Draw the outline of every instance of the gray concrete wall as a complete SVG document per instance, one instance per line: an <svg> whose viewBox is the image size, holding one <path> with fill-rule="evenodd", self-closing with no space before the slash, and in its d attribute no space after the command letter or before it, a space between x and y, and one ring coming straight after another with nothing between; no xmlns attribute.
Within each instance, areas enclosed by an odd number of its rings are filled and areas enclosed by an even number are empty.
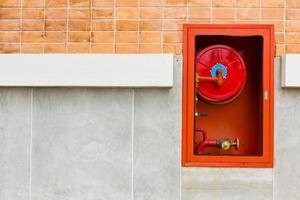
<svg viewBox="0 0 300 200"><path fill-rule="evenodd" d="M300 199L297 189L300 185L300 159L297 154L300 149L300 138L298 134L300 123L300 89L282 89L279 84L280 60L276 58L276 96L275 169L211 168L181 168L180 161L181 125L181 59L177 56L174 60L174 88L167 89L75 88L0 88L0 200L7 200L150 200L188 200L209 199L216 200L221 199L266 200L271 199L282 200L291 200Z"/></svg>

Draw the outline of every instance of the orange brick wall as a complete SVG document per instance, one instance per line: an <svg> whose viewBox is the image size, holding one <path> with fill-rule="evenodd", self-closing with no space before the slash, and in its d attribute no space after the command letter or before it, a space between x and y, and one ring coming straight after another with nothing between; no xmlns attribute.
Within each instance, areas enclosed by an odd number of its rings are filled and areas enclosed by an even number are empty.
<svg viewBox="0 0 300 200"><path fill-rule="evenodd" d="M285 53L300 53L300 0L0 0L0 53L7 53L133 53L181 53L182 44L182 23L260 23L275 24L276 36L276 54L281 55Z"/></svg>

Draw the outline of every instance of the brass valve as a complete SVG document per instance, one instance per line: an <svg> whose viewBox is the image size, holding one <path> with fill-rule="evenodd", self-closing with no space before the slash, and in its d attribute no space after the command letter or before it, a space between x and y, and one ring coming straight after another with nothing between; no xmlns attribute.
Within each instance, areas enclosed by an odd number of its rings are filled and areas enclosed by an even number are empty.
<svg viewBox="0 0 300 200"><path fill-rule="evenodd" d="M221 149L226 151L230 149L231 148L235 148L235 150L238 150L239 146L239 139L237 138L233 139L235 140L227 139L218 139L217 142L217 146Z"/></svg>

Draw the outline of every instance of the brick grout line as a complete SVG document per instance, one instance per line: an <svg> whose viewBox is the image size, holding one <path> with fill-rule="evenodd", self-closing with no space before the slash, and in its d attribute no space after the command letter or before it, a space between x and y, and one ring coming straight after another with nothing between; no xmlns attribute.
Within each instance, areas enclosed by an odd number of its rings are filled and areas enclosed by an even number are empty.
<svg viewBox="0 0 300 200"><path fill-rule="evenodd" d="M92 39L93 23L93 0L90 0L90 13L89 11L90 19L89 17L90 21L90 26L89 41L89 50L91 55L92 51Z"/></svg>
<svg viewBox="0 0 300 200"><path fill-rule="evenodd" d="M186 12L186 23L189 23L189 1L187 1Z"/></svg>
<svg viewBox="0 0 300 200"><path fill-rule="evenodd" d="M262 0L260 0L259 3L259 25L261 23L262 13Z"/></svg>
<svg viewBox="0 0 300 200"><path fill-rule="evenodd" d="M66 28L65 32L66 34L65 38L66 36L65 41L65 52L68 53L68 44L69 28L69 14L70 4L70 0L67 0L67 13L65 14L67 14L66 18L67 16L66 21Z"/></svg>
<svg viewBox="0 0 300 200"><path fill-rule="evenodd" d="M22 53L22 41L23 25L23 0L20 0L21 12L20 20L19 31L19 50L20 52L18 53Z"/></svg>
<svg viewBox="0 0 300 200"><path fill-rule="evenodd" d="M114 0L113 7L113 28L114 26L113 31L113 53L116 53L116 0Z"/></svg>
<svg viewBox="0 0 300 200"><path fill-rule="evenodd" d="M137 52L140 53L140 13L141 9L140 11L141 7L140 4L140 0L138 0L137 3L137 49L138 47Z"/></svg>
<svg viewBox="0 0 300 200"><path fill-rule="evenodd" d="M235 4L234 11L235 18L234 21L236 25L237 22L237 0L235 0Z"/></svg>
<svg viewBox="0 0 300 200"><path fill-rule="evenodd" d="M31 88L30 93L30 137L29 154L29 200L33 199L32 198L32 145L33 137L32 139L33 135L33 88Z"/></svg>
<svg viewBox="0 0 300 200"><path fill-rule="evenodd" d="M131 170L131 175L132 173L131 182L132 185L131 190L131 199L134 200L134 126L135 114L134 116L135 107L134 109L135 103L135 92L133 88L132 90L132 108L131 112L132 117L131 122L131 133L132 139L131 137L132 141L132 158L131 163L132 161Z"/></svg>
<svg viewBox="0 0 300 200"><path fill-rule="evenodd" d="M213 0L211 0L210 5L210 24L212 24L213 20L213 14L212 16L213 10Z"/></svg>
<svg viewBox="0 0 300 200"><path fill-rule="evenodd" d="M44 0L44 11L43 18L44 22L43 27L43 32L42 37L43 35L43 42L42 40L43 44L42 43L43 51L44 55L45 53L45 45L46 31L46 0Z"/></svg>
<svg viewBox="0 0 300 200"><path fill-rule="evenodd" d="M164 41L163 43L164 37L164 32L165 30L163 29L164 25L165 12L165 8L163 0L161 0L160 3L160 4L162 11L162 15L160 20L161 20L160 26L161 24L161 31L160 29L161 35L161 43L160 41L161 45L160 43L161 47L161 53L164 53Z"/></svg>
<svg viewBox="0 0 300 200"><path fill-rule="evenodd" d="M286 10L287 2L288 1L284 0L284 17L283 24L284 22L283 29L283 55L287 54L286 53Z"/></svg>

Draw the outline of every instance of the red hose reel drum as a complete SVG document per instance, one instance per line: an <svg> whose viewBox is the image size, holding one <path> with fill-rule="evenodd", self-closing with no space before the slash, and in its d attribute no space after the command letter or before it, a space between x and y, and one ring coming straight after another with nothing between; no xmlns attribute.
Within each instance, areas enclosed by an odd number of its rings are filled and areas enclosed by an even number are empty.
<svg viewBox="0 0 300 200"><path fill-rule="evenodd" d="M208 102L213 103L220 104L225 103L231 101L237 97L242 91L245 85L247 77L245 64L242 58L237 51L230 47L225 45L213 45L204 49L197 54L196 61L196 72L199 76L204 77L210 77L217 78L217 72L222 72L223 81L222 84L216 84L216 82L201 80L199 81L198 86L197 92L201 98Z"/></svg>

